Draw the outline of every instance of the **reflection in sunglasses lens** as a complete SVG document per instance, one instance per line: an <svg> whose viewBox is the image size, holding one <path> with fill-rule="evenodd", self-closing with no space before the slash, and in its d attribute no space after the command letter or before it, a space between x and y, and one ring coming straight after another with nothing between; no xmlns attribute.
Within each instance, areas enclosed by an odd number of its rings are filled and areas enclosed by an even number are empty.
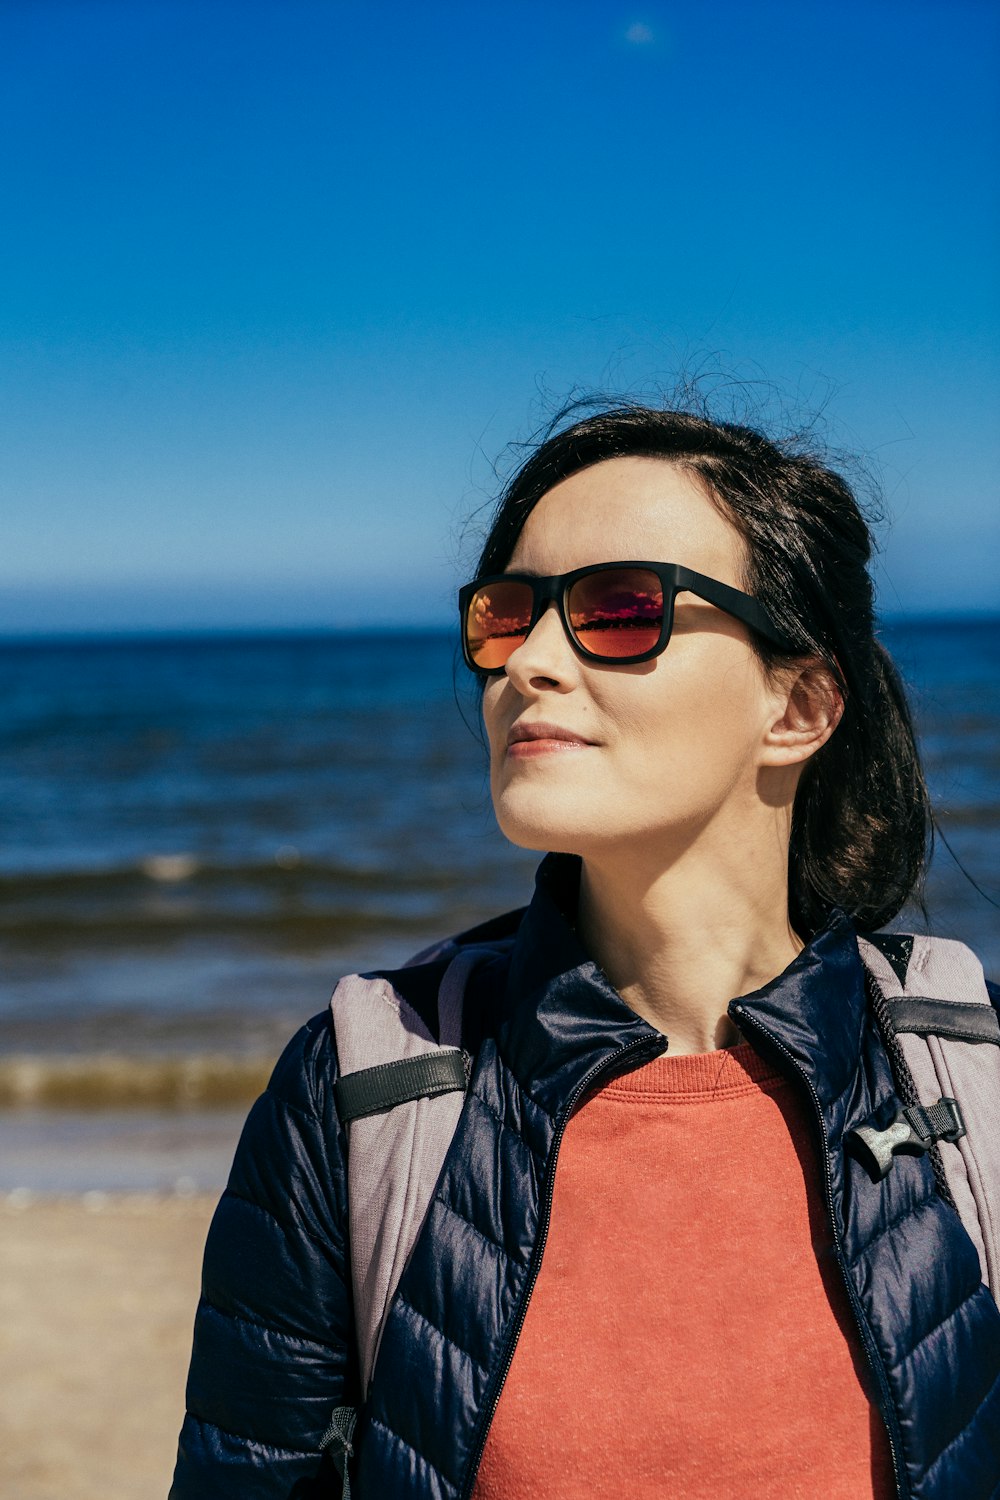
<svg viewBox="0 0 1000 1500"><path fill-rule="evenodd" d="M609 569L586 576L573 585L568 598L568 616L574 633L584 649L602 657L619 658L640 655L654 648L658 643L663 621L663 591L657 575L644 569Z"/></svg>
<svg viewBox="0 0 1000 1500"><path fill-rule="evenodd" d="M530 585L523 582L506 583L502 580L479 589L471 599L466 620L466 635L470 656L476 665L486 670L495 670L503 667L512 653L526 638L532 614L533 595Z"/></svg>

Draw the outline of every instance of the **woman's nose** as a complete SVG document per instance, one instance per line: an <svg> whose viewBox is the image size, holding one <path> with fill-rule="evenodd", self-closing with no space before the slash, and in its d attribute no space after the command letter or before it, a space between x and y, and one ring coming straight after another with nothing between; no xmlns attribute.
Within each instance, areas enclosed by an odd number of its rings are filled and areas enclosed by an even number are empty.
<svg viewBox="0 0 1000 1500"><path fill-rule="evenodd" d="M506 663L506 675L518 687L526 686L539 679L557 683L573 676L577 669L577 658L568 638L556 602L550 599L524 641L511 654Z"/></svg>

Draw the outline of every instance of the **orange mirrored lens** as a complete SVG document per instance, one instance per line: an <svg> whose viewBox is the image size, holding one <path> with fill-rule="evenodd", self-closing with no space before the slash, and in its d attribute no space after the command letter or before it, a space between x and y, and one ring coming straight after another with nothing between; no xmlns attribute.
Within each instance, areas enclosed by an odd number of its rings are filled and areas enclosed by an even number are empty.
<svg viewBox="0 0 1000 1500"><path fill-rule="evenodd" d="M533 594L529 584L514 581L507 584L501 580L478 590L471 599L465 624L469 654L474 663L485 670L496 670L502 668L512 653L526 639L532 614Z"/></svg>
<svg viewBox="0 0 1000 1500"><path fill-rule="evenodd" d="M572 630L584 649L604 657L615 658L641 655L657 646L663 622L663 592L658 575L642 569L609 569L584 576L573 585L567 601L567 611Z"/></svg>

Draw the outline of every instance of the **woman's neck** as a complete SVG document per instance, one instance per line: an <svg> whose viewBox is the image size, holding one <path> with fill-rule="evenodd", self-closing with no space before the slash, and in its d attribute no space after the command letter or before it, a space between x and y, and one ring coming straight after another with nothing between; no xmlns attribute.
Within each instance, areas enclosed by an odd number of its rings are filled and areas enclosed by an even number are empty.
<svg viewBox="0 0 1000 1500"><path fill-rule="evenodd" d="M789 965L804 946L787 918L787 872L779 867L768 871L752 864L700 870L689 855L653 876L637 874L634 862L583 858L576 930L583 945L634 1011L668 1036L670 1053L701 1053L733 1045L742 1039L726 1012L730 1000L766 985Z"/></svg>

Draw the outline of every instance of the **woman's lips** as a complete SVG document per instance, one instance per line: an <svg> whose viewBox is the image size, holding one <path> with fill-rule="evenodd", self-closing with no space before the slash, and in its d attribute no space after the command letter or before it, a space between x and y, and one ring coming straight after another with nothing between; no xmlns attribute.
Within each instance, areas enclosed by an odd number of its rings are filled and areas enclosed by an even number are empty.
<svg viewBox="0 0 1000 1500"><path fill-rule="evenodd" d="M576 739L570 740L563 738L536 738L513 741L508 747L507 753L510 757L519 759L530 758L555 752L577 751L591 747L587 742Z"/></svg>
<svg viewBox="0 0 1000 1500"><path fill-rule="evenodd" d="M560 751L577 750L590 747L590 743L574 732L561 726L538 721L534 723L520 723L513 726L508 737L507 754L515 758L528 758Z"/></svg>

